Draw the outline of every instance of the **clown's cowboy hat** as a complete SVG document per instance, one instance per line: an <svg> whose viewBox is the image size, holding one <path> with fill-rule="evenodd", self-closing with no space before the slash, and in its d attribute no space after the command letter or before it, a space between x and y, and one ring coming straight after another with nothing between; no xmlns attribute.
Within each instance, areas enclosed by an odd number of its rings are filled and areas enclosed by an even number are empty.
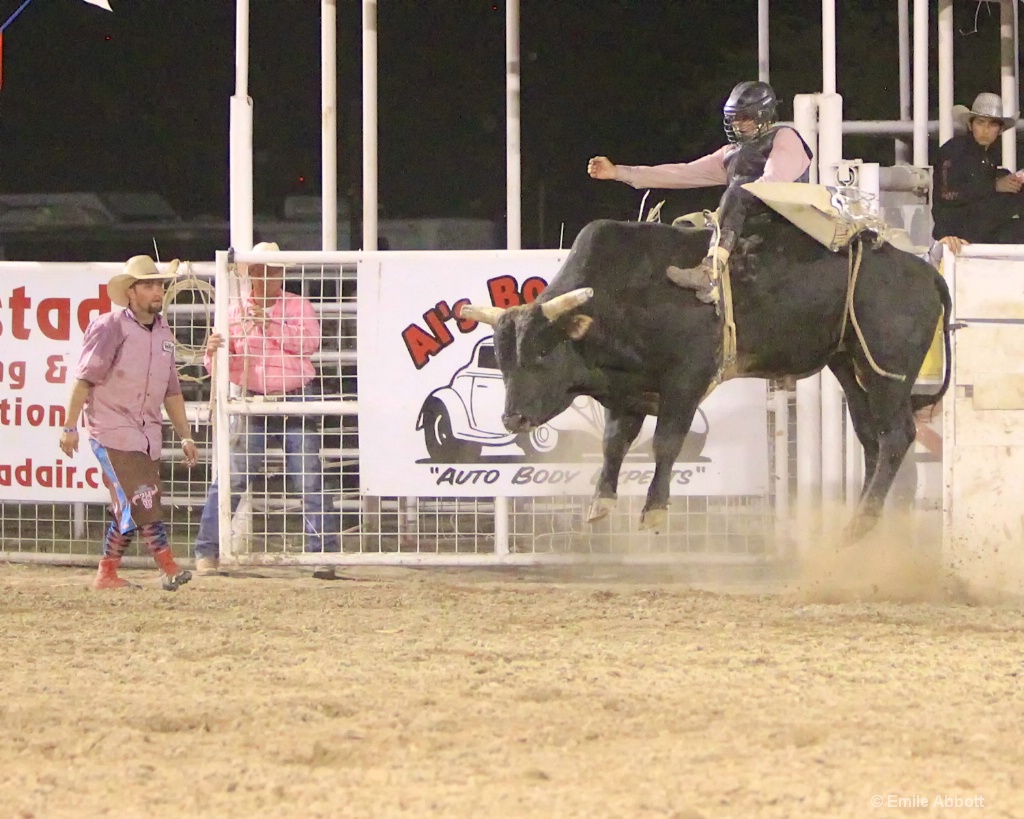
<svg viewBox="0 0 1024 819"><path fill-rule="evenodd" d="M147 255L137 255L127 261L122 272L112 277L107 284L108 296L113 304L123 307L128 305L128 289L138 281L165 280L175 278L180 261L175 259L168 263L165 272L161 272L152 258Z"/></svg>
<svg viewBox="0 0 1024 819"><path fill-rule="evenodd" d="M971 120L976 117L983 117L1000 121L1004 130L1014 127L1016 123L1016 117L1003 116L1002 101L999 95L992 93L984 92L977 95L970 109L962 105L953 105L952 114L955 126L961 129L967 129Z"/></svg>

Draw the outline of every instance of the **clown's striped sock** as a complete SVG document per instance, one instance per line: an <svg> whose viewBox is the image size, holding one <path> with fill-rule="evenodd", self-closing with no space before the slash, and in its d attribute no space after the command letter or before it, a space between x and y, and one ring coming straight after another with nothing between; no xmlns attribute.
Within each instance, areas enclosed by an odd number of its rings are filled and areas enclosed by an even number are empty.
<svg viewBox="0 0 1024 819"><path fill-rule="evenodd" d="M115 522L111 522L106 532L103 547L103 556L120 559L131 543L135 530L130 531L126 534L122 534Z"/></svg>

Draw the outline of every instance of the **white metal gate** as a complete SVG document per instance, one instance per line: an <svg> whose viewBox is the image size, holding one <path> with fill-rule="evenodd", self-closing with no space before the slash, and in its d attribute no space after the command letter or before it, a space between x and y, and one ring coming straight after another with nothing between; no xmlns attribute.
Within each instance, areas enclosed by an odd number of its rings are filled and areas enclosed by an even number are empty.
<svg viewBox="0 0 1024 819"><path fill-rule="evenodd" d="M953 301L953 319L957 327L954 338L952 380L943 408L944 468L944 552L953 569L974 589L1024 593L1024 504L1020 501L1024 482L1024 248L993 245L977 245L966 248L961 258L947 257L944 263Z"/></svg>

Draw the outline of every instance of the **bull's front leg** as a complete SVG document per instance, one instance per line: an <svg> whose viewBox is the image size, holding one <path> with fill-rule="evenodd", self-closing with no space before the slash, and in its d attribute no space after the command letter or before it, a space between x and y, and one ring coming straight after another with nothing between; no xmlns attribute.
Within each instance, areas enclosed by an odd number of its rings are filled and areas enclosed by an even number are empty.
<svg viewBox="0 0 1024 819"><path fill-rule="evenodd" d="M646 416L640 413L606 409L603 439L603 464L597 488L587 518L587 523L593 523L606 517L614 507L617 499L617 483L623 460L631 445L639 433Z"/></svg>
<svg viewBox="0 0 1024 819"><path fill-rule="evenodd" d="M670 486L675 464L691 425L700 400L681 401L677 404L668 404L663 398L662 407L678 408L678 412L664 413L659 416L653 442L653 448L655 460L655 472L648 490L646 502L640 519L640 529L659 533L665 531L667 526Z"/></svg>

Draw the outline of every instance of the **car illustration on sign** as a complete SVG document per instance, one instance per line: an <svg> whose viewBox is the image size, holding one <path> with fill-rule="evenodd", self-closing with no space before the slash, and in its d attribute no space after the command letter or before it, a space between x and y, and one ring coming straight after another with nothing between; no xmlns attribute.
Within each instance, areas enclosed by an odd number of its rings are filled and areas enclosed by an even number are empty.
<svg viewBox="0 0 1024 819"><path fill-rule="evenodd" d="M416 430L423 430L425 447L431 461L446 463L466 463L480 460L485 448L500 448L514 443L523 451L524 460L551 459L564 454L570 461L590 455L600 458L604 421L604 408L588 396L578 396L566 410L546 423L524 433L509 433L501 422L506 393L492 338L488 336L476 344L469 362L454 373L449 384L432 391L425 400L417 417ZM706 416L698 409L678 461L699 461L707 437L708 425ZM631 450L632 457L651 458L650 447L656 419L648 418Z"/></svg>

